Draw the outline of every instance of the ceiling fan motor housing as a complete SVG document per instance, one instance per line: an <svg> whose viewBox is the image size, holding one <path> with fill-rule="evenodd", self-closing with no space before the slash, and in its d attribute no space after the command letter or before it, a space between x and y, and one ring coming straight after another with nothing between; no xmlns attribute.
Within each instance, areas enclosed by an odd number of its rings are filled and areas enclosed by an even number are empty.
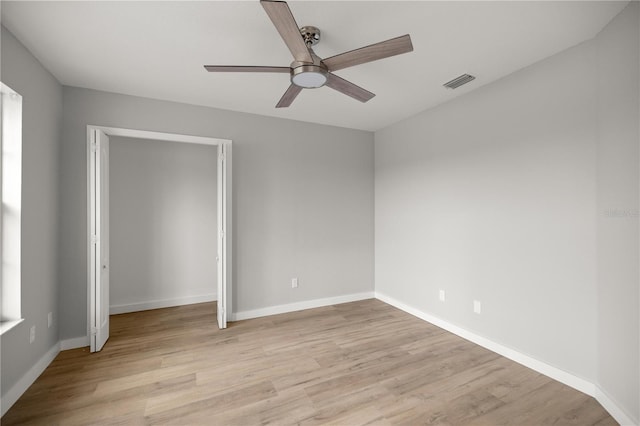
<svg viewBox="0 0 640 426"><path fill-rule="evenodd" d="M313 63L294 61L290 64L291 70L290 74L291 82L297 86L304 88L318 88L324 86L327 80L328 68L324 65L319 57L310 49L311 55L313 59Z"/></svg>

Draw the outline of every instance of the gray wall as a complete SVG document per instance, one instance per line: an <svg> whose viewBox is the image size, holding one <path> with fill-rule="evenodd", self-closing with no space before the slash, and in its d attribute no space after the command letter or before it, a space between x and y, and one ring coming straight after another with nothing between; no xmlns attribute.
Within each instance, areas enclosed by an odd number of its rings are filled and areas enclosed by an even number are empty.
<svg viewBox="0 0 640 426"><path fill-rule="evenodd" d="M59 185L58 181L62 102L62 88L55 78L2 26L0 77L3 82L23 96L22 230L21 234L22 252L22 316L25 321L1 336L1 391L3 395L51 348L58 342L58 302L57 269ZM29 328L36 325L36 340L29 344ZM53 324L51 328L47 328L47 314L53 312Z"/></svg>
<svg viewBox="0 0 640 426"><path fill-rule="evenodd" d="M217 275L217 147L212 146L117 137L110 137L110 244L111 250L110 301L111 307L120 307L119 312L138 310L140 304L161 301L184 303L196 297L212 298L216 295Z"/></svg>
<svg viewBox="0 0 640 426"><path fill-rule="evenodd" d="M640 421L639 320L639 207L640 178L639 174L640 112L639 104L640 16L638 2L632 3L597 36L598 60L598 140L597 148L598 202L598 381L603 391L621 407L625 408L630 418L635 419L636 424Z"/></svg>
<svg viewBox="0 0 640 426"><path fill-rule="evenodd" d="M233 139L234 272L234 311L242 311L282 304L373 290L373 134L366 132L272 118L70 87L64 87L61 185L61 249L63 256L61 264L61 339L86 335L87 300L86 265L86 126L90 124ZM291 277L299 277L299 288L291 290Z"/></svg>
<svg viewBox="0 0 640 426"><path fill-rule="evenodd" d="M595 97L594 42L577 46L455 100L376 133L375 137L376 291L590 381L595 380L596 349L595 342L596 313L595 154ZM482 301L482 315L472 313L473 300ZM446 290L446 303L438 301L438 289Z"/></svg>
<svg viewBox="0 0 640 426"><path fill-rule="evenodd" d="M639 422L639 236L639 80L639 3L631 2L597 37L442 106L375 133L376 291L595 383L632 421ZM482 315L472 314L472 300L483 302ZM438 302L438 289L446 290L447 302Z"/></svg>

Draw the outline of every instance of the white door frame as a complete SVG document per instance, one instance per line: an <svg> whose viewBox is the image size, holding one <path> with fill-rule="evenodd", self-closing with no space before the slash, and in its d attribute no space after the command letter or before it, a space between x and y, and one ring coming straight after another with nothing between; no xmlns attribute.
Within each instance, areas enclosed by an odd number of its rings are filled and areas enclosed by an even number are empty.
<svg viewBox="0 0 640 426"><path fill-rule="evenodd" d="M219 197L223 202L222 206L218 205L218 296L218 306L223 308L222 313L218 315L218 320L222 319L221 328L226 327L226 320L231 317L232 297L232 157L232 141L227 139L205 137L150 131L100 126L88 125L87 130L87 270L88 277L87 284L87 334L91 343L91 350L94 351L94 340L92 334L92 330L95 325L95 309L96 271L100 270L100 260L92 256L92 225L100 218L96 214L95 204L91 202L96 195L93 174L95 157L92 153L92 135L95 130L100 130L108 136L123 137L218 146L218 166L222 165L222 170L218 170L218 176L224 178L217 181Z"/></svg>

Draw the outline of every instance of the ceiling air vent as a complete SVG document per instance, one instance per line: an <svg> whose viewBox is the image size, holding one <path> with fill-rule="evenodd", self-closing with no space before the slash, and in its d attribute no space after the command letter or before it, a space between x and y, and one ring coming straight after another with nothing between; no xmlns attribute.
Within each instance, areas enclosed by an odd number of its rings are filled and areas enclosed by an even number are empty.
<svg viewBox="0 0 640 426"><path fill-rule="evenodd" d="M475 77L469 74L464 74L444 84L443 86L450 89L455 89L475 79Z"/></svg>

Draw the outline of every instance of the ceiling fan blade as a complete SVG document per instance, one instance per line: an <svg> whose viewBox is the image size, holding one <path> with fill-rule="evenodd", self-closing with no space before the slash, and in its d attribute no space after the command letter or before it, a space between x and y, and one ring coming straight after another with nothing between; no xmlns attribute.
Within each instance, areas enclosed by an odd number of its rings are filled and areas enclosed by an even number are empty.
<svg viewBox="0 0 640 426"><path fill-rule="evenodd" d="M204 65L205 69L210 72L255 72L290 73L290 67L264 66L230 66Z"/></svg>
<svg viewBox="0 0 640 426"><path fill-rule="evenodd" d="M297 96L302 90L302 88L293 84L291 84L282 97L276 106L278 108L289 107L294 100Z"/></svg>
<svg viewBox="0 0 640 426"><path fill-rule="evenodd" d="M334 71L361 64L413 51L412 43L409 34L347 52L324 59L322 62L328 67L329 71Z"/></svg>
<svg viewBox="0 0 640 426"><path fill-rule="evenodd" d="M294 18L293 15L286 2L282 1L266 0L261 0L262 5L268 15L292 54L296 61L313 63L313 59L301 35L299 27Z"/></svg>
<svg viewBox="0 0 640 426"><path fill-rule="evenodd" d="M327 79L326 86L351 97L363 103L368 101L376 95L348 81L343 79L332 73L327 73Z"/></svg>

